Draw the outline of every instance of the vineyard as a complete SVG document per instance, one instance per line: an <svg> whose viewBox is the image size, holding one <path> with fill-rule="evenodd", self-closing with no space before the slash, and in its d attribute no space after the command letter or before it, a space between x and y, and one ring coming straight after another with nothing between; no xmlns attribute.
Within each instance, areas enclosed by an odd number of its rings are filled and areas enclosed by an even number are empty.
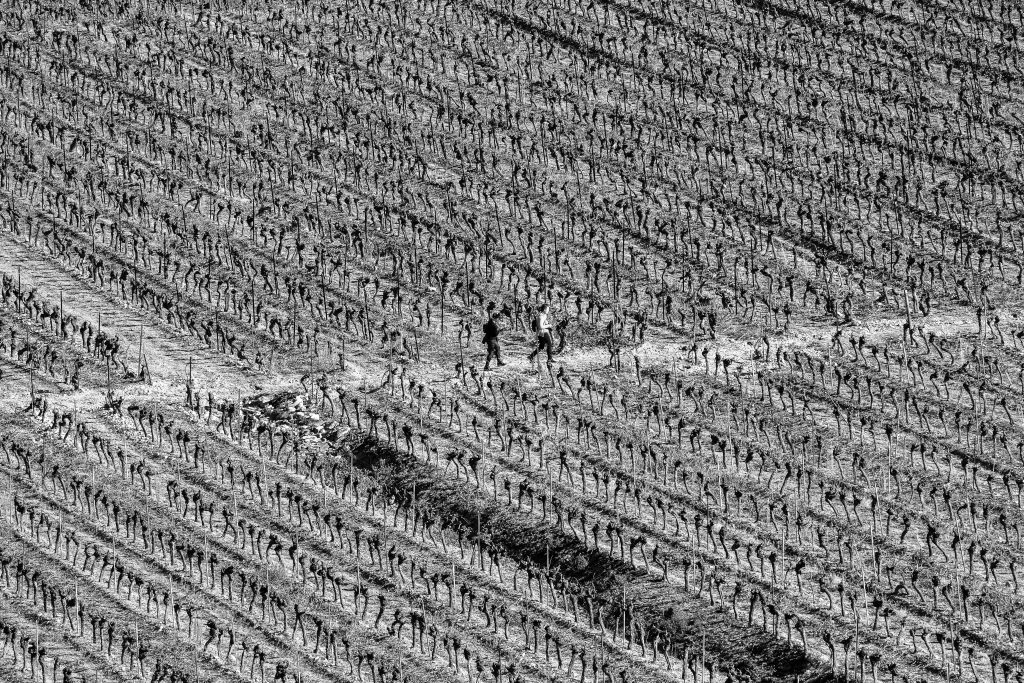
<svg viewBox="0 0 1024 683"><path fill-rule="evenodd" d="M643 683L1021 683L1024 678L1024 306L1024 7L1004 0L696 0L347 0L202 0L6 0L0 17L0 681L89 682Z"/></svg>

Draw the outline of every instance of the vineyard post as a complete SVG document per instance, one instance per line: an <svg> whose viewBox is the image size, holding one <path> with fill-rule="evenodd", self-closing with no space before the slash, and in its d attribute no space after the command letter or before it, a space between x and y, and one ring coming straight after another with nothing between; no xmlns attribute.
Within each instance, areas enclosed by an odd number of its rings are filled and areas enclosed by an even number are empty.
<svg viewBox="0 0 1024 683"><path fill-rule="evenodd" d="M860 621L858 612L854 612L855 620L854 619L855 633L855 648L859 649L859 631ZM848 658L849 650L844 648L844 677L847 677Z"/></svg>
<svg viewBox="0 0 1024 683"><path fill-rule="evenodd" d="M320 281L324 312L324 320L328 321L328 311L326 295L325 272L326 274L326 248L321 252Z"/></svg>
<svg viewBox="0 0 1024 683"><path fill-rule="evenodd" d="M141 378L142 364L143 343L144 325L140 324L139 349L138 369L137 376Z"/></svg>
<svg viewBox="0 0 1024 683"><path fill-rule="evenodd" d="M367 281L362 288L364 308L363 324L364 334L369 340L370 334L370 323L368 313L368 297L366 288L370 282Z"/></svg>
<svg viewBox="0 0 1024 683"><path fill-rule="evenodd" d="M21 272L21 266L19 265L17 266L18 276L18 289L17 304L16 308L19 313L21 312L22 287Z"/></svg>
<svg viewBox="0 0 1024 683"><path fill-rule="evenodd" d="M461 319L458 332L458 342L460 358L460 365L464 367L465 366L465 362L463 350L462 339L463 322Z"/></svg>
<svg viewBox="0 0 1024 683"><path fill-rule="evenodd" d="M706 631L704 627L704 620L702 614L702 633L701 656L701 677L703 677L706 666Z"/></svg>
<svg viewBox="0 0 1024 683"><path fill-rule="evenodd" d="M230 146L226 146L227 154L227 183L228 203L231 204L231 182L232 178L231 167L231 158L232 158ZM230 123L231 130L229 140L234 140L234 128L233 113L231 105L230 98L228 98L228 119ZM229 223L232 216L232 212L229 212ZM232 224L232 232L234 231L234 227Z"/></svg>
<svg viewBox="0 0 1024 683"><path fill-rule="evenodd" d="M631 649L626 636L627 622L627 609L626 586L625 582L622 583L622 627L623 629L622 634L624 643L627 643L627 649ZM616 631L618 624L618 619L616 619Z"/></svg>
<svg viewBox="0 0 1024 683"><path fill-rule="evenodd" d="M954 641L952 614L952 610L948 618L949 638L951 643ZM950 674L951 662L944 657L943 657L946 673L946 683L950 683ZM943 643L943 655L945 651L945 647Z"/></svg>

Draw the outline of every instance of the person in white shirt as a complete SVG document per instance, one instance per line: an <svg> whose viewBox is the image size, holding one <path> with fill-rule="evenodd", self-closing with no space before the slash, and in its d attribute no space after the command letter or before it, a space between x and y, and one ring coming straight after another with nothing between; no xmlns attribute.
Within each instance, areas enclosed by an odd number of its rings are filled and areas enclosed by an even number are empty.
<svg viewBox="0 0 1024 683"><path fill-rule="evenodd" d="M537 337L537 347L528 357L531 363L540 351L546 350L548 362L553 361L553 355L551 329L549 317L549 304L543 304L536 315L534 326Z"/></svg>

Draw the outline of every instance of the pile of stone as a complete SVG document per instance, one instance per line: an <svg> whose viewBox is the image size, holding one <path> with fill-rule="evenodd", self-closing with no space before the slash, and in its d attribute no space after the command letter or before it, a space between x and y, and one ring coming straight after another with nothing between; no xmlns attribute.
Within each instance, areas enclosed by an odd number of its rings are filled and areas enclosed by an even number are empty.
<svg viewBox="0 0 1024 683"><path fill-rule="evenodd" d="M317 412L309 407L306 402L306 396L300 392L281 392L273 394L262 394L250 397L243 401L243 410L276 425L297 430L303 436L324 439L331 443L341 440L351 429L341 420L326 420Z"/></svg>

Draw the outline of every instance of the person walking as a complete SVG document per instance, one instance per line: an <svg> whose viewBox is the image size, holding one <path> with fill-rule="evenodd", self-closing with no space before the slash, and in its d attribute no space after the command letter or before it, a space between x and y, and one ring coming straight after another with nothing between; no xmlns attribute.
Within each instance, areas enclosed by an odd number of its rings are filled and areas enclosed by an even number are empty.
<svg viewBox="0 0 1024 683"><path fill-rule="evenodd" d="M489 367L492 357L497 361L498 366L504 366L505 362L502 360L499 339L500 329L498 325L498 321L499 313L495 311L491 313L488 319L483 326L484 335L483 340L487 348L487 354L484 367L485 371L489 370Z"/></svg>
<svg viewBox="0 0 1024 683"><path fill-rule="evenodd" d="M534 331L537 335L537 347L528 357L531 363L540 351L546 350L547 354L547 359L549 363L553 361L553 355L551 329L551 325L549 315L549 304L543 304L537 312L533 322Z"/></svg>

